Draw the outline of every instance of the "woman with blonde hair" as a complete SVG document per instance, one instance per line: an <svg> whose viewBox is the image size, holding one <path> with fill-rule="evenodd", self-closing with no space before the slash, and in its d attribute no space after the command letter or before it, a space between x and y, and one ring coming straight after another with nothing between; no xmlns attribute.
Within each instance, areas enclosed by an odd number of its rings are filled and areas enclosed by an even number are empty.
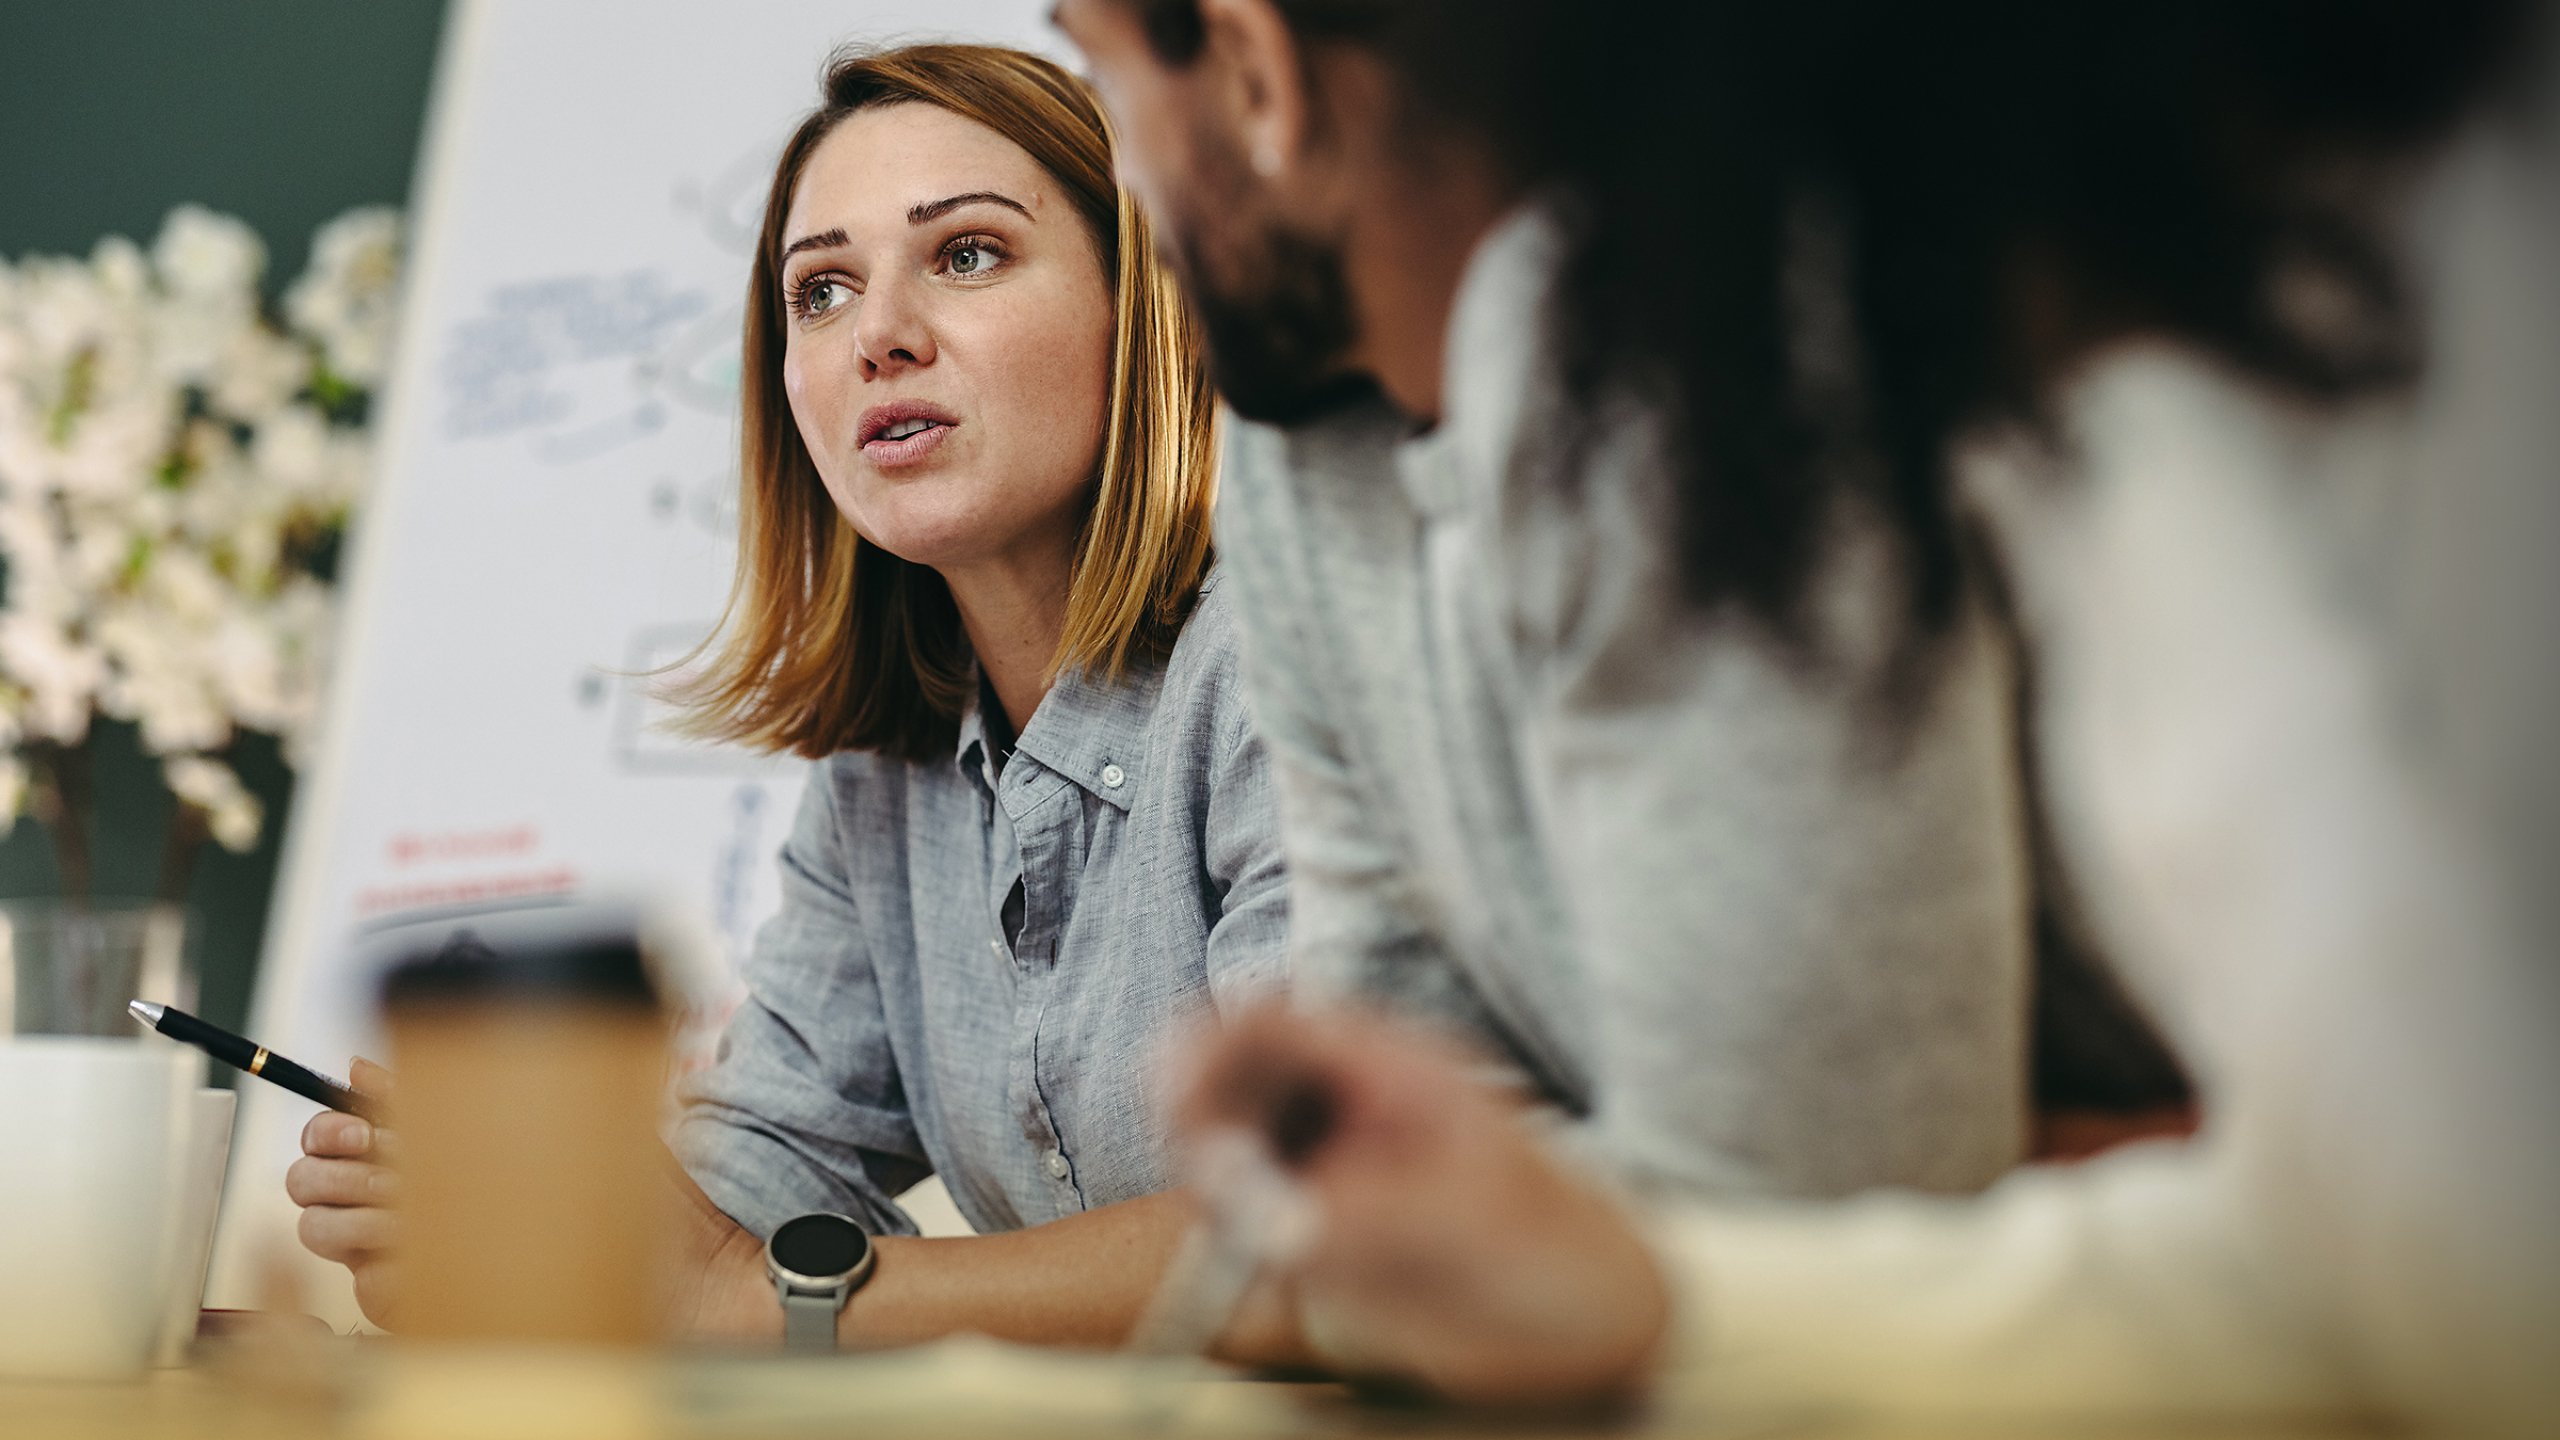
<svg viewBox="0 0 2560 1440"><path fill-rule="evenodd" d="M1214 407L1190 320L1142 217L1114 182L1111 138L1089 87L1048 61L1000 47L921 45L840 55L776 166L753 265L744 332L740 569L726 619L683 691L699 734L816 761L782 864L784 900L743 968L747 992L710 1069L686 1083L671 1142L694 1186L682 1320L707 1333L781 1335L867 1347L971 1329L1029 1342L1114 1344L1125 1337L1187 1218L1146 1092L1159 1040L1181 1022L1268 991L1283 977L1286 897L1270 781L1245 708L1210 542ZM333 1115L315 1123L292 1183L311 1248L354 1267L369 1314L397 1325L387 1232L360 1123ZM937 1174L979 1237L919 1240L895 1197ZM847 1272L814 1277L769 1237L801 1218Z"/></svg>

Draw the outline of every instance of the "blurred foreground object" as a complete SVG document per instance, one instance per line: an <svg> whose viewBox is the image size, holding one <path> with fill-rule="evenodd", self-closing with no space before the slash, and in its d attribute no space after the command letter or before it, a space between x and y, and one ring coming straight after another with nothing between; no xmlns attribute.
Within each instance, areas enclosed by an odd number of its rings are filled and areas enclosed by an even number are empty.
<svg viewBox="0 0 2560 1440"><path fill-rule="evenodd" d="M654 1131L666 1072L668 1022L633 928L609 912L565 906L403 926L388 942L401 958L384 981L383 1006L400 1087L387 1104L402 1143L404 1202L400 1334L420 1339L638 1345L661 1337L659 1269L669 1242L665 1156Z"/></svg>
<svg viewBox="0 0 2560 1440"><path fill-rule="evenodd" d="M652 1436L707 1440L857 1436L867 1440L939 1440L955 1436L1039 1436L1049 1440L1121 1440L1129 1436L1248 1437L1303 1435L1449 1437L1445 1420L1427 1413L1367 1411L1330 1386L1248 1382L1200 1362L1154 1361L1038 1350L965 1337L893 1352L810 1361L720 1354L562 1353L528 1347L441 1356L306 1333L297 1335L307 1368L291 1379L268 1369L283 1341L233 1343L219 1369L164 1375L147 1384L0 1383L0 1408L10 1440L83 1440L147 1436L154 1440L402 1440L576 1440ZM303 1326L276 1320L261 1328L295 1333Z"/></svg>
<svg viewBox="0 0 2560 1440"><path fill-rule="evenodd" d="M1196 1156L1259 1142L1263 1165L1194 1164L1186 1177L1212 1214L1252 1208L1252 1190L1286 1189L1298 1234L1260 1257L1269 1277L1280 1280L1314 1353L1338 1373L1403 1381L1467 1404L1548 1409L1608 1404L1644 1392L1664 1351L1672 1295L1626 1210L1547 1153L1516 1096L1487 1085L1484 1062L1440 1035L1400 1019L1340 1008L1302 1012L1275 1005L1241 1017L1202 1039L1173 1075L1173 1124Z"/></svg>
<svg viewBox="0 0 2560 1440"><path fill-rule="evenodd" d="M51 829L62 894L77 901L90 895L91 722L97 716L133 722L179 803L160 882L164 898L183 896L192 852L207 836L233 852L252 848L264 823L261 807L223 757L239 729L272 733L297 768L307 756L329 666L337 543L367 482L369 395L382 376L401 258L398 213L377 207L350 211L316 233L310 267L286 292L280 318L267 313L259 290L267 256L255 233L238 220L182 205L148 251L121 236L101 240L87 260L37 256L0 264L0 684L0 827L29 812Z"/></svg>

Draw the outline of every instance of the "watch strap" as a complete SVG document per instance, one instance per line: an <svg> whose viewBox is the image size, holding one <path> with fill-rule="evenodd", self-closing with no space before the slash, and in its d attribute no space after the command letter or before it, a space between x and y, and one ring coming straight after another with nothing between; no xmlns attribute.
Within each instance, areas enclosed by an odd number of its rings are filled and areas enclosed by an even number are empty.
<svg viewBox="0 0 2560 1440"><path fill-rule="evenodd" d="M785 1345L790 1351L829 1353L835 1351L837 1318L850 1290L821 1292L785 1288L780 1293L785 1322Z"/></svg>

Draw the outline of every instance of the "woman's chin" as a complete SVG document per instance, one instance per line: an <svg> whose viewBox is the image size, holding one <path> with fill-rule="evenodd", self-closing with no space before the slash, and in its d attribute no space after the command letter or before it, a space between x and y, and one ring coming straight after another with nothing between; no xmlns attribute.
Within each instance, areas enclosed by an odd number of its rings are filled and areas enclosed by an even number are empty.
<svg viewBox="0 0 2560 1440"><path fill-rule="evenodd" d="M865 537L873 546L910 563L942 572L982 565L1009 552L1006 536L994 534L982 523L968 524L956 519L948 523L862 527Z"/></svg>
<svg viewBox="0 0 2560 1440"><path fill-rule="evenodd" d="M983 497L973 504L968 496L957 494L934 496L911 492L882 498L891 503L866 505L854 520L856 528L874 546L911 563L933 567L965 563L1001 546Z"/></svg>
<svg viewBox="0 0 2560 1440"><path fill-rule="evenodd" d="M938 497L915 492L887 498L905 503L866 506L854 525L871 545L908 562L946 572L1001 563L1006 557L1045 553L1054 548L1043 537L1062 535L1067 549L1081 524L1080 512L1027 517L1000 504L1012 496L966 495L955 491Z"/></svg>
<svg viewBox="0 0 2560 1440"><path fill-rule="evenodd" d="M857 471L833 479L828 487L842 512L873 546L914 564L945 571L1001 563L1005 556L1042 555L1060 548L1071 550L1091 501L1090 481L1074 473L1016 475L999 481L984 468L937 465L929 476L894 481Z"/></svg>
<svg viewBox="0 0 2560 1440"><path fill-rule="evenodd" d="M961 544L946 538L929 538L900 535L886 535L865 531L865 538L876 548L909 563L938 570L965 565L982 547Z"/></svg>

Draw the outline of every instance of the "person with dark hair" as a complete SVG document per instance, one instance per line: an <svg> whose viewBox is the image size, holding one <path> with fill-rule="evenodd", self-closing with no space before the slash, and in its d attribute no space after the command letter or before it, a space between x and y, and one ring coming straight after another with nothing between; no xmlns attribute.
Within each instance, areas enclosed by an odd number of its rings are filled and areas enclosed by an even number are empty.
<svg viewBox="0 0 2560 1440"><path fill-rule="evenodd" d="M1377 997L1458 1028L1586 1126L1594 1151L1635 1184L1696 1193L1824 1195L1884 1184L1971 1191L2014 1165L2029 1146L2037 894L2017 754L2010 652L1989 595L1954 575L1928 635L1909 634L1903 595L1920 577L1880 505L1826 506L1819 546L1753 530L1754 564L1796 545L1785 604L1693 603L1668 518L1680 507L1668 433L1627 403L1635 387L1577 392L1558 337L1526 324L1577 238L1537 191L1553 168L1479 116L1542 106L1529 10L1435 3L1076 3L1059 8L1119 112L1130 168L1195 296L1223 398L1246 419L1229 440L1219 522L1262 730L1272 750L1293 874L1293 951L1303 985ZM2176 1102L2183 1082L2099 978L2086 1033L2121 1037L2144 1098ZM1653 269L1648 239L1605 263Z"/></svg>
<svg viewBox="0 0 2560 1440"><path fill-rule="evenodd" d="M2550 530L2560 498L2560 195L2543 8L2494 0L2176 0L2140 9L2001 1L1666 5L1639 28L1599 27L1555 4L1076 0L1066 7L1193 285L1232 304L1338 312L1236 367L1296 419L1365 368L1407 412L1451 426L1512 401L1498 445L1460 433L1447 486L1485 498L1478 535L1622 524L1545 570L1498 546L1502 643L1552 594L1581 626L1630 573L1667 575L1691 617L1631 637L1627 674L1676 685L1690 627L1750 635L1792 675L1861 677L1892 734L1919 744L1976 605L1999 604L2023 637L2030 765L2078 913L2198 1078L2199 1133L2007 1177L1979 1198L1888 1191L1820 1204L1691 1199L1644 1220L1574 1175L1430 1036L1376 1015L1264 1013L1207 1040L1180 1087L1186 1129L1268 1135L1322 1219L1275 1289L1337 1364L1398 1372L1465 1399L1553 1399L1635 1391L1667 1374L1732 1408L2356 1415L2547 1434L2560 1417L2560 1128L2552 860ZM1516 729L1549 827L1593 801L1552 732L1590 699L1538 672ZM1626 936L1577 919L1595 995L1677 1028L1694 981L1628 966ZM1602 860L1667 882L1666 848L1703 870L1725 859L1634 799ZM1843 564L1892 596L1861 626L1838 624ZM1427 177L1389 198L1355 178L1394 160ZM2531 108L2491 109L2514 73L2540 77ZM1915 1012L1886 1046L1933 1044L1939 1017Z"/></svg>

